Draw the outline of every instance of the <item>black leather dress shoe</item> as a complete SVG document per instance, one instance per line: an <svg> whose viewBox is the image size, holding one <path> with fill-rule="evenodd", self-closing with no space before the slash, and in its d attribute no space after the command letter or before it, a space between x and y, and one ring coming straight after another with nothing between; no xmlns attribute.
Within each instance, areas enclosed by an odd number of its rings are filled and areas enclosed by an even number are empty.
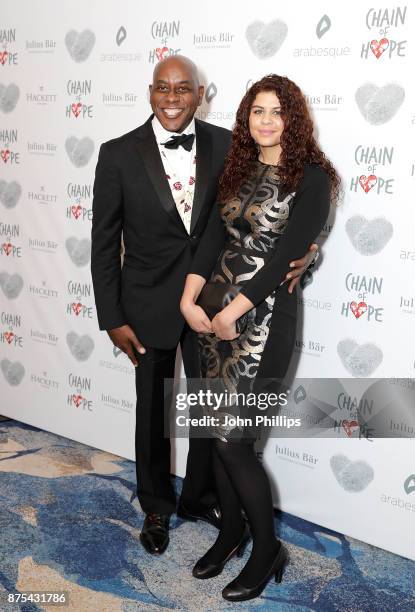
<svg viewBox="0 0 415 612"><path fill-rule="evenodd" d="M166 549L169 543L169 529L170 515L165 515L154 513L148 513L145 518L142 530L140 534L140 540L146 551L152 554L162 554Z"/></svg>
<svg viewBox="0 0 415 612"><path fill-rule="evenodd" d="M250 539L250 534L248 526L245 524L243 533L237 545L222 559L216 563L209 561L209 551L196 563L192 571L193 576L199 579L208 579L219 575L223 570L228 561L235 556L242 557L244 553L246 546Z"/></svg>
<svg viewBox="0 0 415 612"><path fill-rule="evenodd" d="M177 516L185 520L194 521L201 520L211 524L220 530L221 520L221 512L219 506L214 506L204 511L197 512L189 511L180 501L177 510Z"/></svg>
<svg viewBox="0 0 415 612"><path fill-rule="evenodd" d="M259 583L253 587L246 587L236 578L225 587L222 591L223 598L229 601L246 601L258 597L265 588L273 576L276 582L279 583L282 581L282 577L285 565L288 560L288 553L281 543L277 554L269 571Z"/></svg>

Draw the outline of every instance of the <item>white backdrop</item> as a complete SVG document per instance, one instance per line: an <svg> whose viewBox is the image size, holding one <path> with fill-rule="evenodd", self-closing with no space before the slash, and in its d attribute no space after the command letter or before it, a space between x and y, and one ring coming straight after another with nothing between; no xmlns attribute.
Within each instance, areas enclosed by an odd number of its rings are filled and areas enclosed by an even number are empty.
<svg viewBox="0 0 415 612"><path fill-rule="evenodd" d="M295 0L281 5L266 0L259 5L213 0L206 4L160 2L155 6L134 1L15 1L0 8L0 185L1 413L36 426L132 459L134 455L134 373L125 356L115 351L105 334L98 331L89 267L92 185L99 143L135 128L150 115L147 92L155 62L170 53L183 53L196 61L207 89L199 117L230 129L238 103L250 82L270 72L285 74L298 83L308 97L322 146L338 168L344 181L344 199L322 233L324 263L306 282L300 301L305 321L298 333L296 355L297 377L412 377L414 372L415 250L412 192L415 158L411 149L414 128L413 41L408 39L414 25L412 6L363 1L358 4ZM413 430L406 431L407 440L349 440L347 425L342 440L270 439L263 455L275 482L275 500L282 509L415 560L415 472ZM186 443L178 444L177 473L183 473ZM345 423L352 415L344 408Z"/></svg>

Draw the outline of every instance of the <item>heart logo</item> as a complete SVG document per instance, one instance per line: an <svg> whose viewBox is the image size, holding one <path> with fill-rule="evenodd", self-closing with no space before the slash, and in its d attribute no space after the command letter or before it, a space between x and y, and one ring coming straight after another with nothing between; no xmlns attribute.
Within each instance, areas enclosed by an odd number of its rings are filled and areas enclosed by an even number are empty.
<svg viewBox="0 0 415 612"><path fill-rule="evenodd" d="M346 433L348 437L351 437L354 431L355 430L360 427L358 421L354 420L343 420L342 422L342 426Z"/></svg>
<svg viewBox="0 0 415 612"><path fill-rule="evenodd" d="M0 200L3 205L7 208L14 208L16 205L21 195L21 188L20 184L14 181L8 183L4 180L0 180Z"/></svg>
<svg viewBox="0 0 415 612"><path fill-rule="evenodd" d="M5 332L4 335L5 338L9 345L11 343L15 335L13 332Z"/></svg>
<svg viewBox="0 0 415 612"><path fill-rule="evenodd" d="M380 217L375 218L370 221L363 216L357 215L348 219L346 223L346 231L355 249L362 255L375 255L381 251L393 235L393 227L391 223L384 218Z"/></svg>
<svg viewBox="0 0 415 612"><path fill-rule="evenodd" d="M403 102L405 95L405 90L399 85L394 83L390 83L380 87L377 86L372 83L366 83L357 89L355 96L356 103L361 113L367 122L373 125L380 125L385 123L392 119Z"/></svg>
<svg viewBox="0 0 415 612"><path fill-rule="evenodd" d="M373 53L377 59L379 59L387 48L388 48L389 44L389 40L385 38L380 39L379 41L375 40L371 40L370 47Z"/></svg>
<svg viewBox="0 0 415 612"><path fill-rule="evenodd" d="M79 361L86 361L90 356L94 348L94 341L90 336L86 334L81 336L74 332L69 332L66 337L67 344L73 357Z"/></svg>
<svg viewBox="0 0 415 612"><path fill-rule="evenodd" d="M3 243L2 246L3 250L7 256L9 255L12 250L13 246L10 242L8 243Z"/></svg>
<svg viewBox="0 0 415 612"><path fill-rule="evenodd" d="M71 105L71 109L75 117L77 118L81 112L82 104L83 103L79 102L77 103L72 103Z"/></svg>
<svg viewBox="0 0 415 612"><path fill-rule="evenodd" d="M361 302L358 304L354 301L353 300L350 304L350 308L352 311L356 319L360 318L367 310L367 305L365 302Z"/></svg>
<svg viewBox="0 0 415 612"><path fill-rule="evenodd" d="M339 342L337 346L337 352L345 368L355 377L365 378L371 375L381 363L383 359L383 353L379 347L372 343L367 343L360 345L352 339L346 339Z"/></svg>
<svg viewBox="0 0 415 612"><path fill-rule="evenodd" d="M81 214L82 210L82 206L80 205L74 206L76 205L72 205L71 209L72 213L76 220L78 219Z"/></svg>
<svg viewBox="0 0 415 612"><path fill-rule="evenodd" d="M94 143L89 137L85 137L81 139L79 139L73 136L68 138L65 142L65 148L69 158L75 167L82 167L86 165L91 158L94 151Z"/></svg>
<svg viewBox="0 0 415 612"><path fill-rule="evenodd" d="M360 460L352 461L346 456L342 454L338 454L331 457L330 461L330 465L336 479L339 484L345 491L354 493L363 491L370 483L374 477L374 470L367 462Z"/></svg>
<svg viewBox="0 0 415 612"><path fill-rule="evenodd" d="M13 299L17 298L20 293L23 286L23 280L21 276L17 274L10 275L6 272L0 272L0 285L4 293L8 299Z"/></svg>
<svg viewBox="0 0 415 612"><path fill-rule="evenodd" d="M80 304L79 302L77 303L72 303L72 309L76 315L77 317L81 311L83 306L81 302Z"/></svg>
<svg viewBox="0 0 415 612"><path fill-rule="evenodd" d="M6 61L9 54L8 55L8 51L2 51L4 52L0 52L0 62L3 66L4 65Z"/></svg>
<svg viewBox="0 0 415 612"><path fill-rule="evenodd" d="M0 363L0 367L5 378L8 383L12 386L16 386L20 384L25 374L25 370L23 366L20 362L12 362L7 359L3 359Z"/></svg>
<svg viewBox="0 0 415 612"><path fill-rule="evenodd" d="M20 92L18 86L13 83L9 84L7 87L0 83L0 108L4 113L8 113L14 110L15 107L19 98Z"/></svg>
<svg viewBox="0 0 415 612"><path fill-rule="evenodd" d="M266 24L261 21L256 21L250 24L246 31L246 38L251 49L255 56L261 59L265 59L273 56L279 50L287 35L288 29L286 24L280 20L275 20L267 24Z"/></svg>
<svg viewBox="0 0 415 612"><path fill-rule="evenodd" d="M359 183L363 190L367 193L376 185L377 181L377 177L374 175L364 176L366 175L361 175L359 178Z"/></svg>
<svg viewBox="0 0 415 612"><path fill-rule="evenodd" d="M4 150L1 150L0 153L1 156L5 164L8 160L10 155L10 150L8 149Z"/></svg>
<svg viewBox="0 0 415 612"><path fill-rule="evenodd" d="M72 261L77 267L81 267L87 264L90 260L91 244L88 238L79 239L73 236L65 240L65 245L68 253Z"/></svg>
<svg viewBox="0 0 415 612"><path fill-rule="evenodd" d="M78 394L78 395L73 394L72 399L72 400L76 407L80 407L79 406L84 398L82 396Z"/></svg>
<svg viewBox="0 0 415 612"><path fill-rule="evenodd" d="M170 50L165 46L162 48L156 48L155 53L156 51L156 56L158 60L159 61L163 60L168 52Z"/></svg>
<svg viewBox="0 0 415 612"><path fill-rule="evenodd" d="M74 30L70 30L65 37L65 44L71 57L75 62L80 63L84 61L88 58L95 43L95 35L90 29L86 29L80 33Z"/></svg>

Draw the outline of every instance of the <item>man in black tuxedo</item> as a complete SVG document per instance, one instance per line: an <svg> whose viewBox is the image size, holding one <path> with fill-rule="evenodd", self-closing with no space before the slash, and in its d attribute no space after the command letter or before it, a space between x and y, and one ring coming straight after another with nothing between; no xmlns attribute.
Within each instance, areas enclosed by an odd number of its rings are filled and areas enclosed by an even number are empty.
<svg viewBox="0 0 415 612"><path fill-rule="evenodd" d="M186 275L215 200L218 181L232 134L227 130L193 118L203 98L204 88L199 84L196 66L188 58L173 55L156 65L150 90L150 101L154 114L140 127L101 146L95 175L93 209L91 266L99 326L108 333L113 343L125 352L136 367L137 406L135 443L138 498L146 516L140 538L143 545L150 553L161 553L167 548L170 515L176 511L176 502L170 476L170 440L164 436L164 379L173 378L177 346L181 346L186 377L199 377L196 336L185 324L179 306ZM213 476L211 472L211 440L190 438L186 475L177 512L181 517L191 520L202 519L219 527L220 515L213 489ZM290 273L295 283L309 261L305 256ZM121 268L120 250L122 236L125 249L124 262Z"/></svg>

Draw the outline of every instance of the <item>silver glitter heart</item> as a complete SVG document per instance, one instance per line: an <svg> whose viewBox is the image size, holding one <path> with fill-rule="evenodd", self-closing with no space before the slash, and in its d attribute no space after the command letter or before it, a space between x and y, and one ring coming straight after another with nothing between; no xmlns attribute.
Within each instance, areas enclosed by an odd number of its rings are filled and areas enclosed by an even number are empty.
<svg viewBox="0 0 415 612"><path fill-rule="evenodd" d="M277 19L267 24L261 21L256 21L250 24L246 31L246 37L250 47L253 52L258 58L263 59L271 57L277 52L283 43L287 35L288 29L287 25L282 21Z"/></svg>
<svg viewBox="0 0 415 612"><path fill-rule="evenodd" d="M352 461L346 456L342 454L338 454L331 457L330 462L331 468L335 476L337 481L344 490L352 493L364 491L367 487L374 478L374 470L366 461L360 460Z"/></svg>
<svg viewBox="0 0 415 612"><path fill-rule="evenodd" d="M23 378L25 373L25 368L19 361L13 362L7 359L3 359L0 364L1 369L4 376L7 382L12 386L16 386L20 384Z"/></svg>
<svg viewBox="0 0 415 612"><path fill-rule="evenodd" d="M382 217L375 218L370 221L363 216L359 215L355 215L347 220L346 225L346 231L355 249L361 254L367 256L375 255L380 252L391 238L393 234L393 226L389 221Z"/></svg>
<svg viewBox="0 0 415 612"><path fill-rule="evenodd" d="M90 239L87 238L79 239L73 236L65 240L65 245L68 253L72 261L77 267L81 267L87 264L90 260L91 248L91 244Z"/></svg>
<svg viewBox="0 0 415 612"><path fill-rule="evenodd" d="M8 183L4 180L0 180L0 201L6 208L10 209L15 207L21 195L22 190L20 184L15 181L12 181Z"/></svg>
<svg viewBox="0 0 415 612"><path fill-rule="evenodd" d="M385 123L392 119L403 102L405 95L405 90L399 85L394 83L390 83L380 87L377 86L372 83L366 83L357 89L355 96L356 103L363 117L372 125L380 125Z"/></svg>
<svg viewBox="0 0 415 612"><path fill-rule="evenodd" d="M66 338L67 344L73 357L79 361L86 361L90 356L94 348L94 341L90 336L86 334L81 336L76 333L72 331L67 334Z"/></svg>
<svg viewBox="0 0 415 612"><path fill-rule="evenodd" d="M89 137L85 137L81 139L79 139L73 136L66 139L65 144L65 148L69 158L75 167L82 167L86 165L90 160L94 151L94 143Z"/></svg>
<svg viewBox="0 0 415 612"><path fill-rule="evenodd" d="M0 272L0 287L2 288L3 292L8 299L13 299L17 298L21 291L23 287L23 281L22 277L18 274L9 275L7 272Z"/></svg>
<svg viewBox="0 0 415 612"><path fill-rule="evenodd" d="M383 352L379 347L372 343L367 343L360 345L352 339L346 339L339 342L337 346L337 352L344 366L353 376L362 378L370 376L382 362L383 358Z"/></svg>
<svg viewBox="0 0 415 612"><path fill-rule="evenodd" d="M80 33L74 30L70 30L65 37L65 43L71 57L75 62L80 63L84 61L88 58L95 43L95 35L91 30L87 29Z"/></svg>
<svg viewBox="0 0 415 612"><path fill-rule="evenodd" d="M20 95L20 91L17 85L11 82L7 87L0 83L0 108L4 113L8 113L14 110Z"/></svg>

